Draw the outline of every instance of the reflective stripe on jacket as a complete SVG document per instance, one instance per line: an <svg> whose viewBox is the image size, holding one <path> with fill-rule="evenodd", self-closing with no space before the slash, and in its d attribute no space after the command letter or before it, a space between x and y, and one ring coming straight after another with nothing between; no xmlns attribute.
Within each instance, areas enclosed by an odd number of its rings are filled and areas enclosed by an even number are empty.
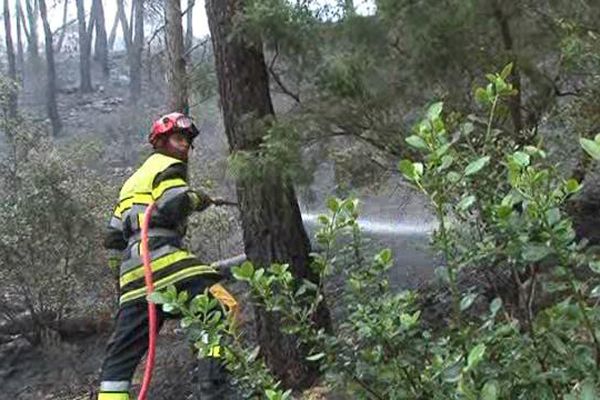
<svg viewBox="0 0 600 400"><path fill-rule="evenodd" d="M151 216L149 238L155 290L162 289L169 285L191 279L199 275L211 275L218 278L219 274L214 268L204 265L182 245L182 238L185 234L188 216L191 212L205 208L208 204L203 204L203 198L188 188L187 181L187 169L185 163L177 159L155 152L145 162L125 183L120 192L119 201L110 220L105 242L106 248L121 251L123 255L119 273L120 305L145 298L144 273L139 244L141 227L146 209L151 202L155 202L156 207Z"/></svg>

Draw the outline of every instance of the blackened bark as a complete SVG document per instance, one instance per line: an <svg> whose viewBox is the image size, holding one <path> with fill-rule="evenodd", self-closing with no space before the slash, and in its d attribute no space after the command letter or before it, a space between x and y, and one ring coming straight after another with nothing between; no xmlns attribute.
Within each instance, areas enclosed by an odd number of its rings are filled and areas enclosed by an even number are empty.
<svg viewBox="0 0 600 400"><path fill-rule="evenodd" d="M94 17L95 30L96 32L94 48L94 56L96 61L100 64L104 78L107 78L109 74L108 45L103 4L101 0L94 0L94 5L93 9L95 14Z"/></svg>
<svg viewBox="0 0 600 400"><path fill-rule="evenodd" d="M129 53L132 45L132 32L128 22L127 17L125 11L123 0L117 0L117 15L121 25L122 29L123 37L127 53ZM133 26L133 20L132 23Z"/></svg>
<svg viewBox="0 0 600 400"><path fill-rule="evenodd" d="M3 12L5 33L5 41L7 54L8 68L8 77L15 82L17 81L16 64L16 60L12 36L11 18L10 13L9 2L8 0L4 0L4 8ZM12 118L16 117L17 113L17 96L16 92L12 91L9 94L7 105L7 111Z"/></svg>
<svg viewBox="0 0 600 400"><path fill-rule="evenodd" d="M24 70L25 66L24 55L24 50L22 36L22 16L19 16L19 0L15 0L16 20L17 44L17 52L18 70L20 73L20 81L24 80Z"/></svg>
<svg viewBox="0 0 600 400"><path fill-rule="evenodd" d="M132 19L132 26L131 28L134 32L134 36L131 48L128 54L130 74L130 98L133 103L137 103L142 91L142 55L144 43L144 21L143 0L133 0L132 6L135 7L134 17Z"/></svg>
<svg viewBox="0 0 600 400"><path fill-rule="evenodd" d="M114 19L113 24L110 31L108 42L108 50L109 52L113 50L115 41L116 39L116 35L119 24L119 9L117 6L117 10Z"/></svg>
<svg viewBox="0 0 600 400"><path fill-rule="evenodd" d="M62 126L58 112L56 98L56 78L54 58L54 54L52 33L48 21L46 5L45 0L39 0L40 13L42 19L45 37L45 48L47 71L47 80L46 101L48 117L51 120L53 135L56 136L60 133Z"/></svg>
<svg viewBox="0 0 600 400"><path fill-rule="evenodd" d="M27 11L27 15L28 25L29 30L27 34L28 40L28 51L30 59L35 68L39 65L39 50L38 46L39 38L37 29L37 25L38 19L37 20L38 10L38 2L35 0L25 0L26 7Z"/></svg>
<svg viewBox="0 0 600 400"><path fill-rule="evenodd" d="M190 50L193 44L193 8L195 4L195 0L188 0L187 4L186 25L185 46L186 52Z"/></svg>
<svg viewBox="0 0 600 400"><path fill-rule="evenodd" d="M59 53L61 52L64 39L66 35L67 29L67 22L68 8L69 0L64 0L63 11L62 28L58 41L56 48L56 52Z"/></svg>
<svg viewBox="0 0 600 400"><path fill-rule="evenodd" d="M91 77L91 64L90 59L91 47L90 42L91 37L88 33L86 26L85 10L84 5L84 0L76 0L78 24L79 47L80 75L80 91L83 93L88 93L93 91Z"/></svg>
<svg viewBox="0 0 600 400"><path fill-rule="evenodd" d="M274 114L269 89L268 76L261 44L248 42L238 33L232 36L234 15L244 9L245 0L207 0L206 6L214 51L224 123L231 153L258 150L262 140L262 133L250 127L251 119L267 119ZM301 215L293 186L279 171L270 169L264 172L260 181L238 178L237 193L241 213L245 251L249 260L260 267L276 262L289 264L295 277L317 281L309 266L310 243L302 222ZM298 347L296 338L282 333L278 316L257 308L257 334L262 353L268 365L286 387L298 389L312 384L319 373L308 366L302 349ZM327 309L324 305L315 321L325 327L330 325Z"/></svg>
<svg viewBox="0 0 600 400"><path fill-rule="evenodd" d="M188 98L186 80L186 67L183 48L183 36L181 2L180 0L168 0L166 5L165 22L165 40L167 48L168 87L169 91L168 108L172 111L186 112L188 108Z"/></svg>

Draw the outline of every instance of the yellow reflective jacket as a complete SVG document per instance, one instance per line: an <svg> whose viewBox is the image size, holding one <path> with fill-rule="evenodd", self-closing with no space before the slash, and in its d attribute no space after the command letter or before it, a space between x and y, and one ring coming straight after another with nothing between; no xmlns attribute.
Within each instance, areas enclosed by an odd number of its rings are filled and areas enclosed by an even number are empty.
<svg viewBox="0 0 600 400"><path fill-rule="evenodd" d="M171 284L176 284L202 276L210 275L215 279L219 279L220 275L214 268L204 265L183 246L182 239L185 234L188 216L191 212L204 209L209 205L205 196L190 190L187 184L187 167L185 163L175 158L155 152L144 163L125 183L120 191L119 200L111 217L105 239L105 246L109 251L121 253L122 258L119 269L120 305L145 298L146 293L143 266L140 252L140 231L145 211L150 202L155 202L156 207L151 216L149 235L149 247L151 254L153 275L155 290L160 290Z"/></svg>

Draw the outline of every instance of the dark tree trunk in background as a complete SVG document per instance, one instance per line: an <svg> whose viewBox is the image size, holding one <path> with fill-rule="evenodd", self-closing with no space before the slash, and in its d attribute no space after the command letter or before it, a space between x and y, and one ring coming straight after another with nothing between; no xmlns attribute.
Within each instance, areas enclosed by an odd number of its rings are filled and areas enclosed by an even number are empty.
<svg viewBox="0 0 600 400"><path fill-rule="evenodd" d="M56 79L53 44L52 33L48 21L46 5L45 0L39 0L41 18L42 19L45 37L45 48L47 71L47 87L46 96L47 112L52 124L53 135L57 136L60 132L62 126L58 112L56 98Z"/></svg>
<svg viewBox="0 0 600 400"><path fill-rule="evenodd" d="M120 22L122 28L123 38L125 45L127 53L129 53L132 45L132 29L129 25L125 11L124 4L123 0L117 0L117 15ZM133 20L132 23L133 26ZM136 0L131 0L134 1Z"/></svg>
<svg viewBox="0 0 600 400"><path fill-rule="evenodd" d="M84 0L76 0L77 10L79 44L80 76L80 91L83 93L88 93L93 91L91 77L91 65L90 58L91 48L90 41L91 37L88 33L85 16Z"/></svg>
<svg viewBox="0 0 600 400"><path fill-rule="evenodd" d="M241 0L207 0L206 5L215 58L224 123L231 153L258 150L264 133L249 127L248 115L261 119L273 117L273 108L270 96L268 78L262 46L245 41L239 33L232 37L234 15L242 10L245 2ZM276 170L266 170L259 180L238 178L237 193L241 213L245 251L249 260L259 266L265 266L275 262L289 263L295 277L317 281L309 266L310 243L302 222L301 215L293 186ZM307 364L304 353L298 346L295 337L281 333L279 317L257 307L257 333L262 354L271 370L283 381L286 387L301 388L311 384L318 377L318 372ZM324 305L315 320L325 327L330 327L329 315Z"/></svg>
<svg viewBox="0 0 600 400"><path fill-rule="evenodd" d="M142 56L144 44L144 20L143 0L133 0L132 6L135 10L131 22L132 27L130 28L134 33L133 41L129 52L128 52L130 75L130 97L133 103L137 103L142 91Z"/></svg>
<svg viewBox="0 0 600 400"><path fill-rule="evenodd" d="M522 107L521 78L518 65L518 61L514 49L514 43L509 21L509 17L502 8L503 6L500 2L494 1L493 6L494 12L494 16L499 26L504 48L513 63L513 68L508 80L518 92L508 100L509 107L515 135L519 143L526 144L527 141L526 134L522 131L524 127L522 115L521 111Z"/></svg>
<svg viewBox="0 0 600 400"><path fill-rule="evenodd" d="M110 31L108 42L108 50L109 52L113 50L115 41L116 41L116 35L119 24L119 9L117 6L117 10L114 19L113 24Z"/></svg>
<svg viewBox="0 0 600 400"><path fill-rule="evenodd" d="M94 52L95 58L101 66L104 78L107 78L109 74L108 51L107 34L106 32L104 10L102 0L94 0L94 7L95 15L94 19L96 35L95 39Z"/></svg>
<svg viewBox="0 0 600 400"><path fill-rule="evenodd" d="M11 18L10 13L9 2L8 0L4 0L3 7L3 11L5 34L5 39L8 67L8 77L15 82L17 81L16 60L12 36ZM16 117L17 113L17 93L12 91L11 91L7 104L7 111L12 118Z"/></svg>
<svg viewBox="0 0 600 400"><path fill-rule="evenodd" d="M56 48L56 52L59 53L61 52L64 39L66 35L67 29L67 22L68 8L69 0L63 0L64 2L63 7L63 11L62 28L58 41Z"/></svg>
<svg viewBox="0 0 600 400"><path fill-rule="evenodd" d="M166 27L165 32L165 38L167 50L167 62L168 74L167 74L169 94L168 105L170 111L188 112L188 101L186 67L184 56L184 48L182 22L181 0L168 0L166 5L165 22Z"/></svg>
<svg viewBox="0 0 600 400"><path fill-rule="evenodd" d="M351 16L355 14L355 9L354 0L344 0L344 15L347 16Z"/></svg>
<svg viewBox="0 0 600 400"><path fill-rule="evenodd" d="M37 29L38 17L38 4L37 0L25 0L26 7L27 11L27 15L28 25L29 31L26 30L28 41L28 52L30 59L34 67L39 66L39 47L38 49L39 38Z"/></svg>
<svg viewBox="0 0 600 400"><path fill-rule="evenodd" d="M24 71L25 65L24 56L24 52L22 36L22 17L19 16L19 1L17 0L15 3L16 24L17 42L17 53L18 69L20 73L20 81L24 80Z"/></svg>
<svg viewBox="0 0 600 400"><path fill-rule="evenodd" d="M193 9L195 5L195 0L188 0L187 5L186 23L185 48L187 52L192 47L193 43Z"/></svg>

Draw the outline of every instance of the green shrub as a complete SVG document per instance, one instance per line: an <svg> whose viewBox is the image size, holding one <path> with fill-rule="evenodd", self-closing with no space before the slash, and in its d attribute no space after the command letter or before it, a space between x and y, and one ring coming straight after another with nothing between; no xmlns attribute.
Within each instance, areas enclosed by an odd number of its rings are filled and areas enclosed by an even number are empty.
<svg viewBox="0 0 600 400"><path fill-rule="evenodd" d="M344 277L344 295L334 307L344 310L334 332L321 331L311 320L325 290L308 282L295 282L286 264L265 268L246 263L232 270L236 279L247 282L254 299L263 307L283 315L283 329L298 336L311 350L310 360L323 372L325 385L359 399L597 399L600 346L597 329L600 316L598 309L600 263L586 253L586 241L577 241L571 221L564 209L568 199L582 188L578 181L563 178L562 166L550 163L542 146L517 147L510 136L495 127L498 118L505 113L504 101L516 92L507 80L510 64L501 73L487 75L488 85L474 92L487 116L470 115L463 123L447 123L442 103L432 104L407 141L420 159L400 161L399 168L406 179L429 198L439 224L431 240L442 261L439 274L449 291L448 323L428 324L422 316L429 310L421 308L418 294L412 291L395 292L390 290L385 273L393 265L391 252L385 249L367 261L359 251L351 252L354 258L340 257L339 238L349 234L355 244L360 241L357 200L329 200L328 215L319 216L320 229L315 237L321 251L313 256L313 268L324 279L333 275ZM217 302L204 295L193 300L190 307L174 291L154 297L169 310L177 310L185 316L182 323L193 335L201 356L207 354L210 344L224 344L227 363L244 387L263 398L285 398L291 396L267 373L259 349L248 346L225 320ZM510 286L485 297L476 288L462 286L459 278L481 270L507 281ZM582 140L583 148L595 158L600 158L600 140ZM517 299L510 295L514 289Z"/></svg>

